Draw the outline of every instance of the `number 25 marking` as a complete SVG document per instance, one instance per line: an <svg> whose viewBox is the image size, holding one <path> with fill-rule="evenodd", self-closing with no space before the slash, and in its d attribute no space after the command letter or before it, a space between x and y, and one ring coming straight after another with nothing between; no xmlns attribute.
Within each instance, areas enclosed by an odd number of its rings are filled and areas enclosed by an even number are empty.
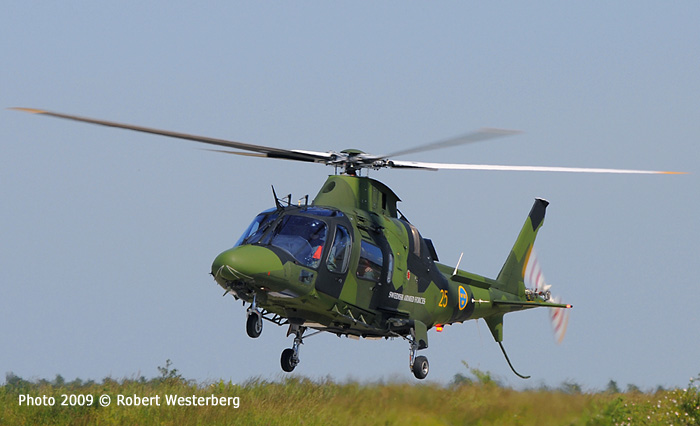
<svg viewBox="0 0 700 426"><path fill-rule="evenodd" d="M440 290L442 296L438 304L439 307L446 307L448 303L448 301L447 290Z"/></svg>

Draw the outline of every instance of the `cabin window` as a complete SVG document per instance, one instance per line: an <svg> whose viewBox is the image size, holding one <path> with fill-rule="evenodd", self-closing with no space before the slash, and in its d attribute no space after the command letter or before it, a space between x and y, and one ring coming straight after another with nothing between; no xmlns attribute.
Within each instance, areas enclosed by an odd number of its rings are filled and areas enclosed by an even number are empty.
<svg viewBox="0 0 700 426"><path fill-rule="evenodd" d="M383 264L383 255L381 249L375 245L363 240L361 243L361 251L357 273L357 277L362 279L376 281L380 280Z"/></svg>
<svg viewBox="0 0 700 426"><path fill-rule="evenodd" d="M411 236L413 243L413 252L416 256L420 257L421 255L421 238L419 233L416 227L409 223L408 225L409 225L411 232Z"/></svg>
<svg viewBox="0 0 700 426"><path fill-rule="evenodd" d="M334 238L327 261L327 267L330 272L341 273L345 273L347 270L350 257L351 245L351 238L346 228L341 225L337 225L335 236Z"/></svg>
<svg viewBox="0 0 700 426"><path fill-rule="evenodd" d="M387 282L387 283L391 283L392 281L394 265L394 261L393 254L389 252L388 261Z"/></svg>
<svg viewBox="0 0 700 426"><path fill-rule="evenodd" d="M311 217L290 215L283 218L269 244L286 251L290 254L302 265L312 268L317 268L320 264L323 248L326 240L327 226L323 221Z"/></svg>

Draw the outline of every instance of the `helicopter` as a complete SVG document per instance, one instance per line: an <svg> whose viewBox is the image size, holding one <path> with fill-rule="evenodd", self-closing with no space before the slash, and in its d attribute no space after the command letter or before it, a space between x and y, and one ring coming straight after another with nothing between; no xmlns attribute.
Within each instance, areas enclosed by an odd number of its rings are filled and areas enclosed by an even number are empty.
<svg viewBox="0 0 700 426"><path fill-rule="evenodd" d="M544 221L548 201L539 197L535 200L522 228L497 277L492 279L459 269L462 256L454 268L440 263L433 242L422 236L416 227L396 208L400 198L386 185L361 173L370 169L543 171L548 172L660 174L678 174L682 172L587 168L517 166L436 163L394 160L399 156L513 135L519 131L486 128L468 134L383 155L372 155L356 149L323 152L284 149L156 129L30 108L11 108L20 111L204 143L225 148L211 150L231 154L325 164L335 168L314 198L293 203L290 196L280 198L272 187L275 206L257 215L235 244L215 257L210 270L214 280L229 295L246 305L246 334L257 339L262 333L264 320L280 326L288 326L287 337L293 336L293 344L281 352L280 363L283 371L291 373L300 362L300 347L306 338L325 332L356 339L378 339L401 338L409 343L409 369L417 379L425 379L429 371L428 359L417 352L428 348L428 330L471 320L484 320L514 374L522 378L530 378L515 371L503 345L503 321L506 313L541 307L550 308L552 322L557 340L562 341L568 321L568 309L573 307L552 296L550 286L544 280L533 246Z"/></svg>

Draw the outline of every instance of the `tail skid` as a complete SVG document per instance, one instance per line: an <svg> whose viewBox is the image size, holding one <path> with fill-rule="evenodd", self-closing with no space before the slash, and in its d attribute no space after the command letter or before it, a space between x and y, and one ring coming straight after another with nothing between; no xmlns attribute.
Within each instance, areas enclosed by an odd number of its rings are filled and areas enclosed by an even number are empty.
<svg viewBox="0 0 700 426"><path fill-rule="evenodd" d="M519 377L523 379L528 379L532 376L525 376L517 372L514 368L506 352L502 343L503 342L498 342L498 343L507 362L509 366L513 372L515 374Z"/></svg>

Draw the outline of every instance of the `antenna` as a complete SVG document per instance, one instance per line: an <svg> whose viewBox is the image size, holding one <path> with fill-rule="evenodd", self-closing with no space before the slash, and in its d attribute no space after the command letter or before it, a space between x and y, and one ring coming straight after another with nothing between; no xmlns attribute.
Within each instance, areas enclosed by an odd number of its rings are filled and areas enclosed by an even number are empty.
<svg viewBox="0 0 700 426"><path fill-rule="evenodd" d="M273 194L275 201L277 210L278 209L282 209L285 207L281 204L283 199L280 199L277 195L273 185L271 185ZM291 201L292 195L291 193L284 197L286 202L288 206L291 206Z"/></svg>
<svg viewBox="0 0 700 426"><path fill-rule="evenodd" d="M283 207L281 203L279 198L277 196L276 192L274 188L274 185L271 185L272 190L274 199L275 200L276 208L279 210L283 209Z"/></svg>
<svg viewBox="0 0 700 426"><path fill-rule="evenodd" d="M453 274L453 276L457 275L459 265L460 265L462 258L464 253L462 252L460 255L459 259L456 266L455 267Z"/></svg>

